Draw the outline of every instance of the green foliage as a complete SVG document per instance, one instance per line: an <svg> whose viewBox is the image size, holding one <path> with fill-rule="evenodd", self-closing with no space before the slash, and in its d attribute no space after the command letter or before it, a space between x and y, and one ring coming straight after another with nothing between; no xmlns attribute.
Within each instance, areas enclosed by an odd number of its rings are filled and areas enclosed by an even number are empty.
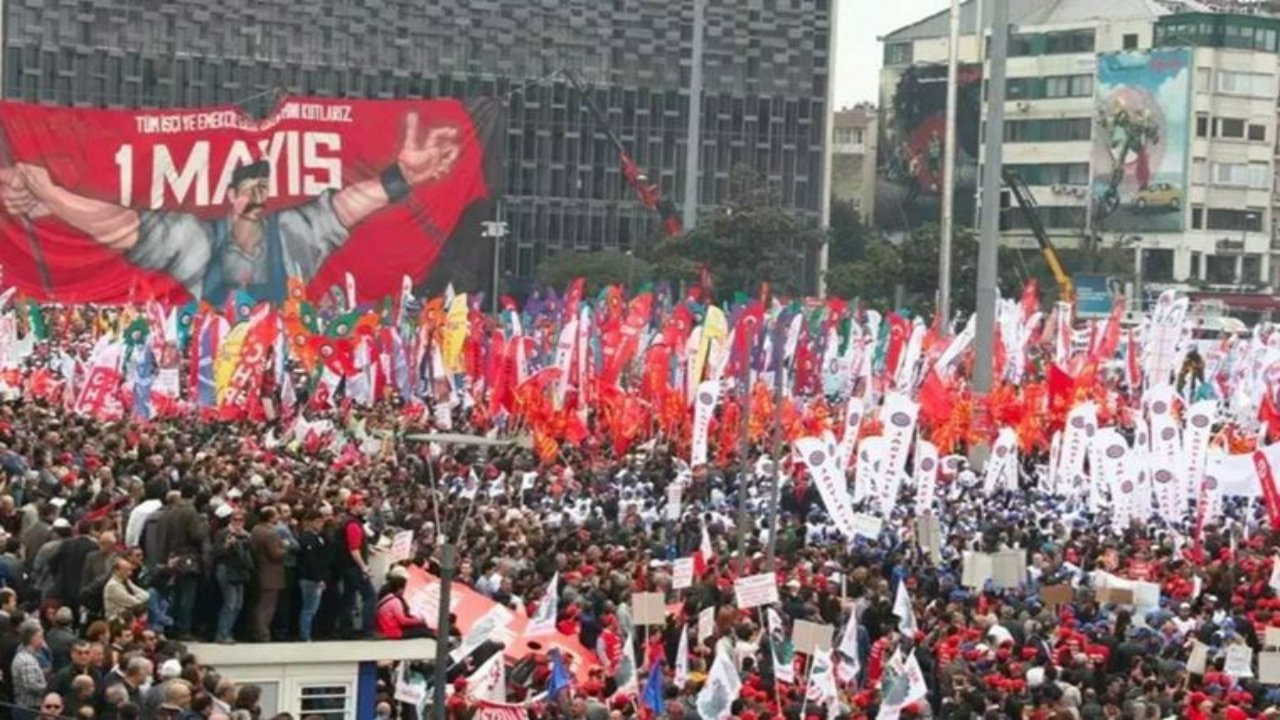
<svg viewBox="0 0 1280 720"><path fill-rule="evenodd" d="M829 254L829 265L835 266L840 264L863 259L869 243L872 239L872 232L865 224L860 214L849 201L833 200L831 212L829 238L830 245Z"/></svg>
<svg viewBox="0 0 1280 720"><path fill-rule="evenodd" d="M584 277L586 286L586 294L595 295L603 286L630 283L632 287L640 283L650 281L654 276L654 268L649 262L623 253L613 252L575 252L560 254L542 263L538 269L538 279L544 285L556 288L563 288L579 277Z"/></svg>
<svg viewBox="0 0 1280 720"><path fill-rule="evenodd" d="M820 246L823 234L811 221L783 204L780 195L753 171L736 168L730 177L734 196L718 213L701 217L698 226L681 238L662 239L654 246L646 258L653 262L656 275L668 281L696 282L699 267L705 266L712 274L717 296L725 300L738 291L752 292L766 281L781 295L802 295L812 290L807 269L809 260Z"/></svg>

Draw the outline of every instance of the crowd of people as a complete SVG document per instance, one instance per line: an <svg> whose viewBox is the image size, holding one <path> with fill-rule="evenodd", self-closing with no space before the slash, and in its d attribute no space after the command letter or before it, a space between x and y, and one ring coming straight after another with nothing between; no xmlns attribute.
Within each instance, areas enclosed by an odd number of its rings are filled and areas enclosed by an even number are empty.
<svg viewBox="0 0 1280 720"><path fill-rule="evenodd" d="M810 466L764 439L751 445L744 474L736 447L691 468L660 438L618 455L605 443L564 444L553 463L518 445L486 450L414 441L411 434L430 429L430 418L404 413L398 400L304 411L310 423L328 421L326 438L292 436L288 417L256 423L189 414L106 424L20 390L0 405L0 697L14 718L260 718L259 691L200 664L186 644L436 637L436 618L417 616L405 597L407 572L375 573L373 560L397 531L412 530L415 543L406 564L440 576L443 535L458 547L456 582L517 613L533 616L555 596L555 631L578 640L592 657L562 659L540 651L507 674L502 695L524 717L617 718L637 716L702 717L708 707L735 720L892 717L1143 720L1174 717L1204 720L1280 717L1280 691L1272 683L1267 628L1280 628L1280 584L1273 574L1276 541L1257 501L1228 499L1221 518L1197 527L1193 505L1182 518L1140 517L1121 530L1083 500L1047 494L1042 454L1025 454L1014 487L993 487L968 468L940 477L936 505L917 509L914 489L905 486L878 534L850 538L839 533ZM813 692L814 654L781 652L800 620L831 627L836 693ZM963 578L966 553L1021 549L1028 572L1012 588ZM734 580L768 571L777 575L778 602L763 609L738 607ZM1096 580L1101 574L1159 585L1155 606L1104 595ZM665 624L637 633L631 603L636 592L662 592L670 609ZM483 715L486 704L469 696L466 661L450 671L449 717ZM707 699L719 657L727 658L741 686L722 708ZM25 359L26 378L81 339L54 334ZM394 699L395 677L383 672L378 715L412 717L422 709ZM904 703L903 658L918 665L928 693ZM673 588L674 562L696 556L699 570L688 588ZM376 449L351 453L356 427L393 438ZM919 517L936 515L941 533L933 549L920 536ZM558 662L589 662L592 670L565 683L556 672ZM1047 602L1043 589L1073 585L1070 598ZM1245 646L1252 652L1244 673L1227 659ZM679 514L668 515L672 483L681 485ZM453 429L468 429L469 415L458 408ZM711 628L699 627L705 609L714 611ZM458 644L466 628L452 627L451 642Z"/></svg>

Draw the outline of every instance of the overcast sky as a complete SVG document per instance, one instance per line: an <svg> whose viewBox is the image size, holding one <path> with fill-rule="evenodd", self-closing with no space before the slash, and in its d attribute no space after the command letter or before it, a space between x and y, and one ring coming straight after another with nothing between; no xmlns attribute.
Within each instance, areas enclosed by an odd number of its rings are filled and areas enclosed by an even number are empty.
<svg viewBox="0 0 1280 720"><path fill-rule="evenodd" d="M883 49L876 38L950 6L948 0L840 0L836 45L837 59L836 69L835 106L839 108L861 101L878 102L878 81Z"/></svg>

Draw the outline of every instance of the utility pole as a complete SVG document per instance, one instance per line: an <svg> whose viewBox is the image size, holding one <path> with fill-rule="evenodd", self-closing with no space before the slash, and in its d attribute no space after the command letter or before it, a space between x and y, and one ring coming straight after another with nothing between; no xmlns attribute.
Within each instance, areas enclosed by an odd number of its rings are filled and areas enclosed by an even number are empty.
<svg viewBox="0 0 1280 720"><path fill-rule="evenodd" d="M492 298L491 303L492 311L496 316L500 311L499 293L500 287L500 268L501 248L503 240L509 233L508 223L500 219L491 221L482 221L482 236L493 240L492 289ZM495 206L497 217L502 218L502 206L500 198Z"/></svg>
<svg viewBox="0 0 1280 720"><path fill-rule="evenodd" d="M957 95L960 25L960 0L951 0L950 6L948 59L941 210L938 313L944 332L949 332L951 317L951 274L954 216Z"/></svg>
<svg viewBox="0 0 1280 720"><path fill-rule="evenodd" d="M991 7L991 49L987 68L988 94L984 154L982 168L981 218L976 300L976 332L974 374L975 408L982 408L980 400L993 388L995 316L998 297L997 278L998 249L1000 240L999 224L1007 49L1009 35L1008 0L988 0ZM985 461L985 446L975 454L976 465ZM980 426L985 426L988 420L982 417Z"/></svg>
<svg viewBox="0 0 1280 720"><path fill-rule="evenodd" d="M835 75L836 39L839 0L831 0L829 8L829 24L826 73L827 77L824 105L823 174L820 202L820 225L825 237L819 248L816 293L818 298L825 298L827 293L826 275L829 267L829 256L834 164L834 146L835 86L834 79Z"/></svg>
<svg viewBox="0 0 1280 720"><path fill-rule="evenodd" d="M697 220L701 139L701 124L703 85L703 60L706 6L708 0L693 0L694 16L691 52L691 62L687 134L687 144L682 222L686 231L691 231L696 227Z"/></svg>

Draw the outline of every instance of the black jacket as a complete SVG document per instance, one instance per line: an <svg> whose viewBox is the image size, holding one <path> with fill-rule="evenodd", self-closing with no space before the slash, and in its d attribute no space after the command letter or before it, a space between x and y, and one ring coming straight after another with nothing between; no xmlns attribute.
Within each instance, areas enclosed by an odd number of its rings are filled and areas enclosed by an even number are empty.
<svg viewBox="0 0 1280 720"><path fill-rule="evenodd" d="M334 549L322 534L304 530L299 537L298 572L299 579L317 582L326 581L332 578L334 561Z"/></svg>

